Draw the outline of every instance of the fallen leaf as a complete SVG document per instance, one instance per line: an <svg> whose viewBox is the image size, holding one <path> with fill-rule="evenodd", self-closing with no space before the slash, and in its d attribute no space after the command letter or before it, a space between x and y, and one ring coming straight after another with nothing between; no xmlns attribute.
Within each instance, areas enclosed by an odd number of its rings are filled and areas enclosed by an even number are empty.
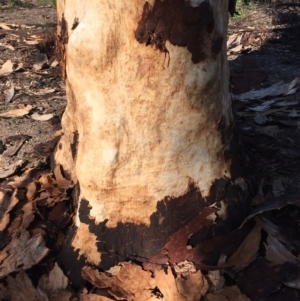
<svg viewBox="0 0 300 301"><path fill-rule="evenodd" d="M257 113L256 115L255 113L254 121L259 124L261 124L261 125L266 123L268 120L268 119L265 115Z"/></svg>
<svg viewBox="0 0 300 301"><path fill-rule="evenodd" d="M10 276L7 278L8 286L10 290L11 294L11 301L28 301L32 300L37 301L49 301L47 295L38 288L35 288L32 283L30 279L25 272L26 271L22 271L14 278Z"/></svg>
<svg viewBox="0 0 300 301"><path fill-rule="evenodd" d="M56 60L55 60L51 63L50 67L53 68L57 66L58 66L59 62Z"/></svg>
<svg viewBox="0 0 300 301"><path fill-rule="evenodd" d="M22 165L23 165L24 161L23 160L19 160L17 161L13 164L6 168L1 170L0 168L0 179L3 179L8 177L9 176L10 176L15 173L16 170Z"/></svg>
<svg viewBox="0 0 300 301"><path fill-rule="evenodd" d="M185 300L198 301L206 293L209 287L207 282L200 271L190 275L191 279L184 279L179 276L175 278L170 268L166 271L162 270L156 270L154 274L144 270L138 265L127 262L120 265L122 266L117 276L111 276L90 267L85 266L82 271L82 277L98 288L105 288L112 297L112 299L120 300L143 301L154 301L162 297L166 300L187 301ZM134 284L136 279L139 279L139 285ZM187 294L189 297L187 300Z"/></svg>
<svg viewBox="0 0 300 301"><path fill-rule="evenodd" d="M279 289L283 282L292 280L297 278L299 273L299 268L297 265L287 262L281 265L275 265L262 258L255 261L242 273L237 281L237 285L242 293L249 297L251 301L256 301L265 300L267 296Z"/></svg>
<svg viewBox="0 0 300 301"><path fill-rule="evenodd" d="M52 114L47 114L41 115L37 113L35 113L30 116L33 120L40 121L45 121L49 120L54 117L54 114L50 113Z"/></svg>
<svg viewBox="0 0 300 301"><path fill-rule="evenodd" d="M13 51L16 49L11 45L7 43L0 43L0 46L7 48Z"/></svg>
<svg viewBox="0 0 300 301"><path fill-rule="evenodd" d="M4 153L5 156L11 157L16 155L24 143L32 137L30 136L21 134L19 135L18 135L7 137L5 141L7 146L7 150Z"/></svg>
<svg viewBox="0 0 300 301"><path fill-rule="evenodd" d="M234 47L237 45L239 45L242 37L242 35L234 34L232 36L231 34L228 38L227 43L227 48Z"/></svg>
<svg viewBox="0 0 300 301"><path fill-rule="evenodd" d="M284 286L285 285L288 287L296 289L300 289L300 276L298 276L298 277L292 280L284 282Z"/></svg>
<svg viewBox="0 0 300 301"><path fill-rule="evenodd" d="M10 212L15 206L18 202L19 201L17 197L16 196L17 191L15 190L12 194L11 191L1 191L0 189L0 231L4 231L6 228L10 220L10 216L9 214Z"/></svg>
<svg viewBox="0 0 300 301"><path fill-rule="evenodd" d="M251 301L246 295L242 294L239 288L235 285L233 286L225 287L222 289L212 294L211 293L207 295L207 300L210 301Z"/></svg>
<svg viewBox="0 0 300 301"><path fill-rule="evenodd" d="M22 117L26 115L31 111L32 107L31 105L28 105L23 108L15 109L14 109L10 111L6 112L0 114L0 117L11 118L18 117Z"/></svg>
<svg viewBox="0 0 300 301"><path fill-rule="evenodd" d="M270 101L266 101L260 105L253 107L248 107L249 110L259 112L265 111L269 109L270 109L270 105L274 103L276 101L272 100L268 100Z"/></svg>
<svg viewBox="0 0 300 301"><path fill-rule="evenodd" d="M242 270L246 267L253 261L255 260L257 253L258 252L261 239L261 225L257 224L256 224L252 231L251 231L235 253L228 259L227 264L232 265L234 270L238 272Z"/></svg>
<svg viewBox="0 0 300 301"><path fill-rule="evenodd" d="M14 87L13 86L9 89L4 91L5 99L5 103L9 103L12 99L14 95L15 91Z"/></svg>
<svg viewBox="0 0 300 301"><path fill-rule="evenodd" d="M222 277L220 270L216 270L214 271L209 271L207 275L208 278L210 283L211 283L210 288L211 291L217 291L223 288L225 284L225 279L223 275Z"/></svg>
<svg viewBox="0 0 300 301"><path fill-rule="evenodd" d="M274 138L277 137L277 136L280 131L280 130L279 126L275 125L268 125L270 126L261 127L257 127L257 131L260 133Z"/></svg>
<svg viewBox="0 0 300 301"><path fill-rule="evenodd" d="M282 264L286 262L290 262L292 263L299 264L297 257L295 257L292 253L287 250L285 246L281 243L280 243L276 237L272 235L268 235L267 242L265 243L266 251L266 256L265 254L266 259L275 264Z"/></svg>
<svg viewBox="0 0 300 301"><path fill-rule="evenodd" d="M7 25L9 24L5 23L1 22L0 24L0 28L1 28L5 30L13 30Z"/></svg>
<svg viewBox="0 0 300 301"><path fill-rule="evenodd" d="M94 294L88 294L86 295L85 295L79 300L84 301L112 301L115 300L107 297Z"/></svg>
<svg viewBox="0 0 300 301"><path fill-rule="evenodd" d="M1 261L0 270L0 278L4 277L13 272L19 271L23 269L29 269L34 265L40 262L49 252L49 250L46 246L44 239L40 233L31 236L26 230L22 230L19 236L15 236L9 244L0 252Z"/></svg>
<svg viewBox="0 0 300 301"><path fill-rule="evenodd" d="M4 284L0 284L0 300L11 300L11 293L8 287L3 285Z"/></svg>
<svg viewBox="0 0 300 301"><path fill-rule="evenodd" d="M287 101L277 102L273 105L277 107L282 107L293 106L299 104L299 101L297 100L295 101Z"/></svg>
<svg viewBox="0 0 300 301"><path fill-rule="evenodd" d="M262 99L266 97L269 97L283 95L289 95L295 93L297 89L296 85L298 84L299 80L299 78L295 78L291 83L284 83L280 82L273 85L267 88L262 89L258 90L252 90L248 92L238 95L232 95L232 98L239 101L246 102L250 100L257 100Z"/></svg>
<svg viewBox="0 0 300 301"><path fill-rule="evenodd" d="M44 95L52 93L56 91L56 89L52 88L54 89L48 88L44 88L46 89L42 89L37 92L32 92L32 94L37 95Z"/></svg>
<svg viewBox="0 0 300 301"><path fill-rule="evenodd" d="M13 64L11 60L7 60L2 66L0 70L0 77L3 76L7 75L13 72Z"/></svg>
<svg viewBox="0 0 300 301"><path fill-rule="evenodd" d="M273 179L272 192L274 196L275 197L279 197L283 195L284 195L286 188L285 190L284 183L284 179L280 177L274 177Z"/></svg>
<svg viewBox="0 0 300 301"><path fill-rule="evenodd" d="M24 40L25 43L29 45L38 45L39 43L39 41L28 40Z"/></svg>
<svg viewBox="0 0 300 301"><path fill-rule="evenodd" d="M55 295L56 295L61 291L65 290L67 287L69 282L67 277L65 276L63 272L55 262L54 268L50 271L49 275L43 275L40 279L38 283L38 287L44 292L46 293L50 300Z"/></svg>
<svg viewBox="0 0 300 301"><path fill-rule="evenodd" d="M46 54L42 53L41 53L38 51L35 62L33 66L34 69L37 70L41 70L45 68L46 67L48 67L48 59Z"/></svg>
<svg viewBox="0 0 300 301"><path fill-rule="evenodd" d="M297 112L294 108L288 115L290 117L300 117L300 114L298 112L298 110Z"/></svg>

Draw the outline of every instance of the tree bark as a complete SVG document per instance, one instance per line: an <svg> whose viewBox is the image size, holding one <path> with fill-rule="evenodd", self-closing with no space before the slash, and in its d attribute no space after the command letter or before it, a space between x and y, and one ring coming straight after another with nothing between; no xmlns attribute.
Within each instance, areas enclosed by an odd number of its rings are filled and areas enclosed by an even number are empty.
<svg viewBox="0 0 300 301"><path fill-rule="evenodd" d="M69 234L60 256L61 261L75 285L80 285L81 276L100 288L107 288L110 299L129 300L154 300L161 294L165 300L197 300L205 293L203 277L198 269L204 267L194 250L198 240L188 247L190 237L204 227L226 228L228 219L235 228L242 219L247 207L244 202L247 198L246 186L236 168L238 161L234 155L233 122L229 90L226 44L228 13L228 1L209 0L132 0L128 2L104 0L60 0L58 4L59 27L58 31L59 51L66 80L67 106L62 119L63 134L55 154L55 161L77 185L75 199L78 204L75 224ZM183 261L189 275L182 276L182 270L178 267ZM98 271L85 267L81 275L82 265L95 266ZM133 272L136 278L133 286L129 280ZM110 271L108 276L102 271ZM240 211L236 214L236 205Z"/></svg>

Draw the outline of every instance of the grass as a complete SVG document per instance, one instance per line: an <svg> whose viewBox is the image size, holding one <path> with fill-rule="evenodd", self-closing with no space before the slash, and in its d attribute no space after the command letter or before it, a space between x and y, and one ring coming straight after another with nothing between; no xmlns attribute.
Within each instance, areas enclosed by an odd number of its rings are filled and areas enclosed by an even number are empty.
<svg viewBox="0 0 300 301"><path fill-rule="evenodd" d="M32 1L24 0L0 0L0 6L2 5L6 5L6 4L10 6L11 7L17 7L15 6L26 7L32 5ZM56 0L40 0L36 1L38 5L48 5L50 4L52 8L56 8Z"/></svg>

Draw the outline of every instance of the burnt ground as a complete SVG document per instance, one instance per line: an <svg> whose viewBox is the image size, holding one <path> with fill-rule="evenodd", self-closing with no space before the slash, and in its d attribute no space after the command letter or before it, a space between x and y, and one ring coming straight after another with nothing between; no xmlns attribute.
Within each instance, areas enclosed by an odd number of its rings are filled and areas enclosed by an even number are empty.
<svg viewBox="0 0 300 301"><path fill-rule="evenodd" d="M243 149L247 156L249 177L251 181L253 198L252 203L251 224L240 230L251 243L240 248L244 258L248 254L252 254L241 269L218 272L218 279L224 281L225 287L239 287L239 300L267 301L300 300L299 288L300 232L299 228L300 214L298 207L300 202L300 94L298 78L300 74L300 7L293 5L279 6L271 5L250 5L241 16L230 19L228 38L229 44L228 55L231 73L230 86L236 123ZM55 269L57 274L61 272L55 264L55 254L62 244L74 211L69 201L72 197L72 183L65 179L59 170L50 171L48 158L56 143L47 142L59 135L61 115L66 104L64 86L55 57L54 33L56 24L56 12L51 7L43 6L37 1L32 1L28 7L16 7L0 6L0 67L10 59L13 65L0 70L0 169L1 191L12 200L17 186L17 204L8 202L1 210L0 231L0 255L15 249L11 242L16 236L19 241L26 240L21 233L30 233L30 239L38 239L40 233L47 238L48 256L41 261L42 255L29 259L39 263L24 267L18 263L0 268L0 278L14 271L13 277L6 277L0 280L0 300L21 300L16 293L23 294L28 300L37 294L35 287L48 292L39 280ZM48 281L52 284L51 300L103 300L95 297L102 293L91 285L81 289L81 297L61 274L61 283L57 284L49 275ZM242 93L274 86L273 93L266 93L264 97L253 98L249 95L240 100ZM237 300L225 294L214 295L206 300ZM295 84L279 94L280 81ZM223 241L223 237L203 243L212 247ZM227 245L230 239L235 240L235 233L231 233L225 240ZM34 286L21 287L20 283L28 283L29 278ZM34 207L28 207L27 200L34 200ZM11 222L2 217L10 212ZM218 285L210 281L211 291ZM32 217L27 223L23 215ZM253 223L259 226L250 231ZM27 269L27 273L20 272L21 268ZM40 296L33 300L46 300ZM85 298L88 292L93 299ZM212 279L209 271L206 277ZM10 116L2 116L10 111ZM18 234L12 234L16 228ZM22 258L27 256L17 253ZM20 241L19 249L23 247Z"/></svg>

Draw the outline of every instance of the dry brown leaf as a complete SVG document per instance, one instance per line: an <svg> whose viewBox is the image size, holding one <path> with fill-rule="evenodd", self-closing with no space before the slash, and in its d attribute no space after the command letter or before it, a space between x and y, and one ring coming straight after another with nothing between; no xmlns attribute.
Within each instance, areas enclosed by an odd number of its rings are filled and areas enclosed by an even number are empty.
<svg viewBox="0 0 300 301"><path fill-rule="evenodd" d="M253 229L248 235L235 253L228 259L227 264L231 265L232 264L233 265L233 269L238 272L242 270L248 266L251 262L255 260L257 252L258 252L261 239L261 228L262 228L260 224L256 224Z"/></svg>
<svg viewBox="0 0 300 301"><path fill-rule="evenodd" d="M284 245L279 242L277 238L272 235L268 235L267 242L265 245L266 249L266 253L265 257L271 262L272 262L276 264L283 264L284 262L299 263L298 259L290 252L286 249Z"/></svg>
<svg viewBox="0 0 300 301"><path fill-rule="evenodd" d="M118 300L145 301L153 301L158 299L158 294L163 297L165 301L187 301L187 293L189 297L188 301L197 301L208 291L208 284L199 270L197 273L191 274L189 278L181 279L176 280L170 268L166 271L162 270L156 270L154 276L149 272L144 270L137 265L130 263L123 263L120 272L115 276L110 276L105 273L101 273L97 270L89 267L84 267L82 273L83 277L95 286L99 288L107 288L110 295ZM136 279L139 279L139 285L136 285ZM156 288L157 294L154 293ZM178 286L179 288L180 294L178 291Z"/></svg>
<svg viewBox="0 0 300 301"><path fill-rule="evenodd" d="M217 291L224 287L225 283L225 279L221 274L220 270L217 270L213 271L209 271L207 275L211 284L211 290L213 291Z"/></svg>
<svg viewBox="0 0 300 301"><path fill-rule="evenodd" d="M39 289L34 287L31 281L25 272L26 271L21 271L15 278L8 276L7 280L8 284L11 294L11 301L44 301L49 301L49 300L46 294Z"/></svg>
<svg viewBox="0 0 300 301"><path fill-rule="evenodd" d="M0 284L0 300L11 300L11 293L8 287L3 285L4 284Z"/></svg>
<svg viewBox="0 0 300 301"><path fill-rule="evenodd" d="M27 105L26 107L17 109L14 109L10 111L6 112L0 114L0 117L11 118L17 117L21 117L27 115L31 111L32 107L31 105Z"/></svg>
<svg viewBox="0 0 300 301"><path fill-rule="evenodd" d="M33 199L36 194L37 189L37 185L35 181L34 183L33 181L29 183L26 188L27 188L26 196L28 200L28 201L32 201Z"/></svg>
<svg viewBox="0 0 300 301"><path fill-rule="evenodd" d="M267 232L269 236L274 236L280 242L287 245L289 244L289 242L280 232L280 231L279 227L267 219L268 218L260 217L261 218L256 217L255 220L258 224L259 222L266 233Z"/></svg>
<svg viewBox="0 0 300 301"><path fill-rule="evenodd" d="M276 101L272 100L268 100L270 101L265 101L261 104L257 106L253 107L248 107L249 110L257 112L261 112L269 110L271 105Z"/></svg>
<svg viewBox="0 0 300 301"><path fill-rule="evenodd" d="M15 190L12 194L8 191L0 191L0 231L4 231L10 220L10 217L9 213L19 201L16 196L17 191Z"/></svg>
<svg viewBox="0 0 300 301"><path fill-rule="evenodd" d="M38 285L39 288L46 293L49 298L50 299L51 299L61 291L64 291L67 287L68 283L68 279L64 274L63 272L55 262L55 265L48 275L43 275L40 279Z"/></svg>
<svg viewBox="0 0 300 301"><path fill-rule="evenodd" d="M23 165L24 161L23 160L19 160L17 161L8 167L4 169L0 169L0 179L3 179L8 177L9 176L10 176L15 173L15 172L19 167Z"/></svg>
<svg viewBox="0 0 300 301"><path fill-rule="evenodd" d="M30 116L33 120L40 121L47 121L54 117L55 116L51 113L52 114L47 114L41 115L37 113L35 113Z"/></svg>
<svg viewBox="0 0 300 301"><path fill-rule="evenodd" d="M16 49L11 45L7 43L0 43L0 46L7 48L13 51Z"/></svg>
<svg viewBox="0 0 300 301"><path fill-rule="evenodd" d="M299 81L299 78L295 78L292 82L283 84L285 83L280 82L273 85L267 88L265 88L258 90L252 90L248 92L242 94L236 95L232 95L232 96L234 100L238 100L244 102L246 102L250 100L262 99L266 97L284 95L289 95L295 93L297 89L297 85Z"/></svg>
<svg viewBox="0 0 300 301"><path fill-rule="evenodd" d="M11 60L7 60L2 66L0 70L0 77L3 76L7 75L13 72L13 64Z"/></svg>
<svg viewBox="0 0 300 301"><path fill-rule="evenodd" d="M298 289L300 289L300 276L298 276L298 277L294 279L287 282L284 282L285 285L291 288Z"/></svg>
<svg viewBox="0 0 300 301"><path fill-rule="evenodd" d="M9 103L12 99L14 95L15 91L14 87L13 86L7 90L4 91L5 101L5 103Z"/></svg>
<svg viewBox="0 0 300 301"><path fill-rule="evenodd" d="M13 30L7 25L9 24L5 23L1 22L0 24L0 28L1 28L5 30Z"/></svg>
<svg viewBox="0 0 300 301"><path fill-rule="evenodd" d="M25 43L29 45L35 45L39 44L39 41L29 40L24 40Z"/></svg>
<svg viewBox="0 0 300 301"><path fill-rule="evenodd" d="M40 177L39 181L41 185L41 190L45 190L47 192L52 196L58 196L62 193L61 192L57 186L55 181L52 177L52 174L44 174Z"/></svg>
<svg viewBox="0 0 300 301"><path fill-rule="evenodd" d="M257 127L257 131L262 134L275 138L276 138L279 132L280 132L280 128L276 125L268 125L270 126L261 127Z"/></svg>
<svg viewBox="0 0 300 301"><path fill-rule="evenodd" d="M236 285L234 286L224 287L223 289L218 291L213 294L208 294L207 296L207 300L210 301L251 301L246 295L242 294L238 287Z"/></svg>
<svg viewBox="0 0 300 301"><path fill-rule="evenodd" d="M32 94L37 95L43 96L44 95L53 93L57 90L53 88L54 89L48 88L44 88L46 89L42 89L37 92L32 92Z"/></svg>
<svg viewBox="0 0 300 301"><path fill-rule="evenodd" d="M46 246L45 242L41 234L33 235L32 238L26 230L22 230L19 236L15 236L9 244L0 252L0 256L2 261L0 267L0 276L1 278L6 276L12 272L14 272L27 269L38 263L48 254L49 250Z"/></svg>
<svg viewBox="0 0 300 301"><path fill-rule="evenodd" d="M55 180L59 187L61 187L70 188L70 187L74 185L72 185L72 181L67 179L63 176L61 170L61 166L57 164L53 170L54 176L55 176Z"/></svg>
<svg viewBox="0 0 300 301"><path fill-rule="evenodd" d="M200 300L202 296L204 296L207 292L209 288L209 285L207 281L203 276L200 270L196 271L198 272L192 273L187 277L179 276L176 279L176 285L178 292L181 296L185 297L185 300ZM160 288L162 292L166 289L164 287L160 287ZM172 299L176 301L176 298Z"/></svg>
<svg viewBox="0 0 300 301"><path fill-rule="evenodd" d="M273 192L274 197L279 197L285 194L285 178L277 176L278 177L273 177L272 194Z"/></svg>
<svg viewBox="0 0 300 301"><path fill-rule="evenodd" d="M51 63L50 67L53 68L57 67L59 63L57 60L55 60Z"/></svg>
<svg viewBox="0 0 300 301"><path fill-rule="evenodd" d="M151 272L143 271L141 267L130 263L122 264L122 268L117 276L112 277L98 271L89 267L83 267L82 274L83 278L87 280L95 286L99 288L109 288L109 294L114 297L118 295L120 298L129 299L133 301L143 301L154 300L156 299L151 297L151 291L156 287L156 283L155 279L151 277ZM135 285L134 283L137 278L139 279L139 286Z"/></svg>
<svg viewBox="0 0 300 301"><path fill-rule="evenodd" d="M227 42L227 48L234 47L237 45L239 45L242 37L242 35L237 34L233 34L229 36Z"/></svg>
<svg viewBox="0 0 300 301"><path fill-rule="evenodd" d="M37 70L41 70L45 68L46 67L48 67L48 59L46 54L38 52L36 58L36 60L33 66L34 69Z"/></svg>
<svg viewBox="0 0 300 301"><path fill-rule="evenodd" d="M116 299L112 299L107 297L94 294L87 294L89 295L85 295L79 300L84 301L111 301Z"/></svg>

